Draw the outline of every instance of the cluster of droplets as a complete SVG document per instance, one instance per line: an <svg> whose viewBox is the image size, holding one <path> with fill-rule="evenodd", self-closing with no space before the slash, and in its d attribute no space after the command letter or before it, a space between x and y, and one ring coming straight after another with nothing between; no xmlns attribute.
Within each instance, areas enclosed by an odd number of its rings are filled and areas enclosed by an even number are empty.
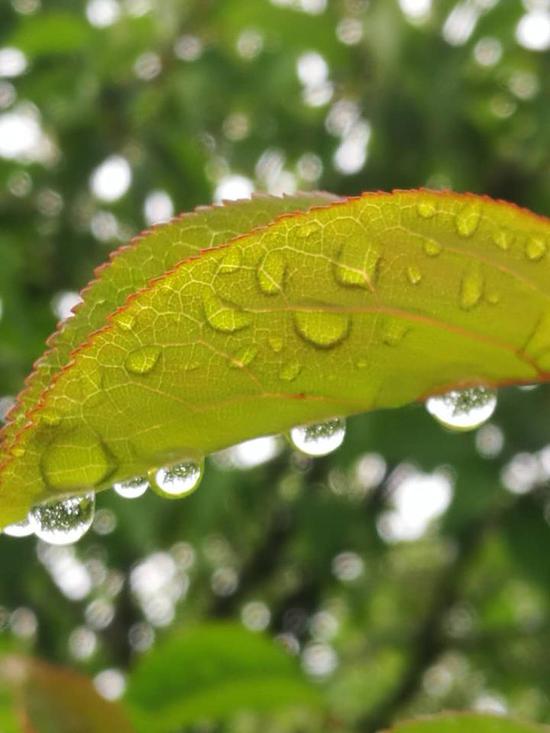
<svg viewBox="0 0 550 733"><path fill-rule="evenodd" d="M429 398L426 403L427 410L434 418L446 428L457 431L466 431L475 429L490 419L495 410L497 403L496 391L482 387L473 387L462 390L452 390L445 394Z"/></svg>

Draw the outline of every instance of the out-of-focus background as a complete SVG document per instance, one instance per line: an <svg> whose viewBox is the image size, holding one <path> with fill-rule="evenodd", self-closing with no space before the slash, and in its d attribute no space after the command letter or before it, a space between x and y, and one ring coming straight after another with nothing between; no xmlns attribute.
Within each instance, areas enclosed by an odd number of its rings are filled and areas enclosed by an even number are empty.
<svg viewBox="0 0 550 733"><path fill-rule="evenodd" d="M0 414L4 414L57 320L66 317L93 270L115 248L148 225L195 206L261 191L278 194L318 188L349 195L365 190L426 186L487 193L550 214L550 2L546 0L51 0L0 0ZM544 722L550 713L550 390L542 388L502 390L492 421L470 434L451 434L438 426L421 405L349 419L344 446L322 460L300 456L279 438L266 438L210 458L200 490L176 505L149 493L130 501L108 491L100 495L93 530L74 547L51 547L33 538L0 537L0 651L23 651L81 670L110 698L122 696L129 667L177 630L220 618L278 639L323 700L317 711L254 710L254 700L227 711L213 724L206 709L184 731L374 731L405 716L451 708L506 712Z"/></svg>

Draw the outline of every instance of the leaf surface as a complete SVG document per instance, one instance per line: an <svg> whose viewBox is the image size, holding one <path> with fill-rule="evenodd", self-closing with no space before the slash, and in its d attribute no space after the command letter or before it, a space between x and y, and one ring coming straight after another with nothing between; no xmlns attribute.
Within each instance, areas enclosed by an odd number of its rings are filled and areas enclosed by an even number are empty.
<svg viewBox="0 0 550 733"><path fill-rule="evenodd" d="M21 516L32 502L94 486L97 490L171 461L193 458L258 435L284 431L297 424L379 408L396 407L455 386L524 383L548 380L550 369L550 228L548 220L511 205L471 195L413 191L368 194L284 217L177 264L126 299L93 334L86 325L84 339L61 369L59 365L39 399L28 400L25 429L20 431L0 470L0 516L11 521Z"/></svg>
<svg viewBox="0 0 550 733"><path fill-rule="evenodd" d="M294 706L319 706L320 692L308 682L300 671L296 659L291 658L283 649L267 638L232 624L211 624L197 627L168 639L141 659L129 680L127 700L135 714L136 726L145 733L164 733L194 722L206 720L224 720L241 711L260 711L273 710Z"/></svg>

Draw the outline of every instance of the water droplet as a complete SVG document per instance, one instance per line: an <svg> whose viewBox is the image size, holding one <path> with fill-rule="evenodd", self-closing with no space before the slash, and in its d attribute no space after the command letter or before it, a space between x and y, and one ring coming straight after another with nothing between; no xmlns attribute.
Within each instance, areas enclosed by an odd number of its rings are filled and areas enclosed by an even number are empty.
<svg viewBox="0 0 550 733"><path fill-rule="evenodd" d="M114 323L124 331L131 331L135 324L135 320L136 318L134 314L125 309L123 309L117 313L113 318Z"/></svg>
<svg viewBox="0 0 550 733"><path fill-rule="evenodd" d="M409 330L409 325L404 321L396 319L388 319L384 325L382 335L382 342L389 346L397 346Z"/></svg>
<svg viewBox="0 0 550 733"><path fill-rule="evenodd" d="M230 245L227 248L227 252L222 259L219 268L219 273L224 274L229 274L235 272L241 267L242 257L241 249Z"/></svg>
<svg viewBox="0 0 550 733"><path fill-rule="evenodd" d="M307 341L322 348L329 348L333 347L339 343L348 335L350 326L350 319L348 314L320 310L318 311L296 311L294 314L294 321L297 332Z"/></svg>
<svg viewBox="0 0 550 733"><path fill-rule="evenodd" d="M279 353L282 349L284 344L282 336L272 335L268 337L268 342L271 348L275 353Z"/></svg>
<svg viewBox="0 0 550 733"><path fill-rule="evenodd" d="M290 431L290 439L294 447L307 455L314 456L319 456L326 455L337 449L342 443L344 439L346 430L345 420L341 418L333 418L320 423L296 427Z"/></svg>
<svg viewBox="0 0 550 733"><path fill-rule="evenodd" d="M211 293L205 297L203 302L206 316L208 323L216 330L226 333L233 333L249 326L252 321L251 315L236 306L225 301Z"/></svg>
<svg viewBox="0 0 550 733"><path fill-rule="evenodd" d="M547 247L546 243L542 238L538 237L530 237L526 244L525 252L528 259L532 261L539 261L545 255L547 251Z"/></svg>
<svg viewBox="0 0 550 733"><path fill-rule="evenodd" d="M95 432L85 426L81 426L68 432L55 436L43 453L41 460L41 467L44 479L51 488L60 493L74 493L84 491L89 487L98 485L108 477L116 468L116 461L107 447Z"/></svg>
<svg viewBox="0 0 550 733"><path fill-rule="evenodd" d="M469 237L473 235L477 229L479 225L481 217L481 206L477 203L469 203L457 215L455 221L456 230L461 237Z"/></svg>
<svg viewBox="0 0 550 733"><path fill-rule="evenodd" d="M193 492L199 485L204 473L204 462L188 461L184 461L155 470L150 472L151 487L156 493L165 498L179 498L187 495Z"/></svg>
<svg viewBox="0 0 550 733"><path fill-rule="evenodd" d="M463 309L469 310L476 306L480 301L483 295L484 281L480 266L476 264L471 266L465 273L462 279L460 289L460 304Z"/></svg>
<svg viewBox="0 0 550 733"><path fill-rule="evenodd" d="M417 212L420 217L426 219L432 218L437 212L437 208L435 202L427 199L423 199L417 203Z"/></svg>
<svg viewBox="0 0 550 733"><path fill-rule="evenodd" d="M505 230L498 230L492 234L493 241L498 247L504 251L508 250L513 240L513 235Z"/></svg>
<svg viewBox="0 0 550 733"><path fill-rule="evenodd" d="M18 538L32 535L35 532L28 518L25 519L7 526L3 529L3 533L9 536Z"/></svg>
<svg viewBox="0 0 550 733"><path fill-rule="evenodd" d="M413 285L417 285L422 279L422 274L419 268L415 264L408 267L406 272L408 281Z"/></svg>
<svg viewBox="0 0 550 733"><path fill-rule="evenodd" d="M335 266L335 276L338 282L346 286L367 288L372 290L377 277L379 264L381 257L379 250L372 244L365 246L364 242L358 239L352 239L345 243L342 248Z"/></svg>
<svg viewBox="0 0 550 733"><path fill-rule="evenodd" d="M239 349L232 355L231 360L231 367L242 368L246 366L251 363L258 353L258 349L252 345L248 345Z"/></svg>
<svg viewBox="0 0 550 733"><path fill-rule="evenodd" d="M142 375L151 372L157 363L161 354L161 348L154 345L149 345L130 352L125 362L126 369L133 374Z"/></svg>
<svg viewBox="0 0 550 733"><path fill-rule="evenodd" d="M95 495L92 491L88 493L59 500L50 501L33 508L29 514L29 520L37 537L50 544L59 545L71 544L79 540L91 526L93 520L95 507Z"/></svg>
<svg viewBox="0 0 550 733"><path fill-rule="evenodd" d="M283 255L280 251L270 251L264 257L257 273L259 285L263 293L267 295L275 295L282 291L286 267L286 261Z"/></svg>
<svg viewBox="0 0 550 733"><path fill-rule="evenodd" d="M496 391L481 387L475 387L462 390L453 390L443 395L429 398L426 403L427 411L446 427L457 431L465 431L477 428L491 417L496 407L497 401Z"/></svg>
<svg viewBox="0 0 550 733"><path fill-rule="evenodd" d="M284 364L281 368L279 372L279 378L285 381L292 381L297 378L300 373L302 369L301 363L295 360L290 360Z"/></svg>
<svg viewBox="0 0 550 733"><path fill-rule="evenodd" d="M146 492L149 487L149 483L147 477L143 476L140 476L123 482L115 483L113 486L114 491L120 496L126 499L132 499L140 497Z"/></svg>
<svg viewBox="0 0 550 733"><path fill-rule="evenodd" d="M427 239L424 243L423 247L425 254L431 257L436 257L441 253L443 249L442 245L438 242L432 239Z"/></svg>

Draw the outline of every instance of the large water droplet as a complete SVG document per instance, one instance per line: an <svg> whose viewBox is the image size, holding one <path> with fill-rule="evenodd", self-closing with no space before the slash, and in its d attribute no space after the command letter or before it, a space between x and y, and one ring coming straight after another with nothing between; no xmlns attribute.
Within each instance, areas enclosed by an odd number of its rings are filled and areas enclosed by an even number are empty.
<svg viewBox="0 0 550 733"><path fill-rule="evenodd" d="M184 461L149 472L151 487L156 493L165 498L180 498L193 492L199 485L204 473L204 461Z"/></svg>
<svg viewBox="0 0 550 733"><path fill-rule="evenodd" d="M3 529L3 533L9 536L18 538L32 535L35 532L28 518L25 519L7 526Z"/></svg>
<svg viewBox="0 0 550 733"><path fill-rule="evenodd" d="M469 237L473 235L477 229L479 225L481 217L481 206L477 203L472 203L466 205L457 215L455 221L456 229L459 235L463 237Z"/></svg>
<svg viewBox="0 0 550 733"><path fill-rule="evenodd" d="M378 248L371 244L365 246L365 243L359 240L350 240L343 245L337 261L335 265L335 276L338 282L346 286L372 289L377 277L378 271L378 267L381 257Z"/></svg>
<svg viewBox="0 0 550 733"><path fill-rule="evenodd" d="M243 329L251 324L252 318L250 314L237 307L225 301L210 292L204 299L204 307L207 320L211 327L219 331L226 333L232 333Z"/></svg>
<svg viewBox="0 0 550 733"><path fill-rule="evenodd" d="M229 246L226 253L222 259L219 268L219 272L222 274L229 274L238 270L241 266L242 258L241 249L233 246Z"/></svg>
<svg viewBox="0 0 550 733"><path fill-rule="evenodd" d="M441 253L443 249L442 245L438 242L432 239L427 239L424 243L423 247L425 254L431 257L436 257Z"/></svg>
<svg viewBox="0 0 550 733"><path fill-rule="evenodd" d="M547 245L545 241L541 237L537 237L533 236L528 239L526 244L525 251L527 258L532 261L539 261L546 254L547 250Z"/></svg>
<svg viewBox="0 0 550 733"><path fill-rule="evenodd" d="M302 365L299 361L295 360L290 360L284 364L283 364L279 372L279 378L283 380L288 382L292 381L297 378L300 373L302 369Z"/></svg>
<svg viewBox="0 0 550 733"><path fill-rule="evenodd" d="M88 493L59 500L52 501L36 506L29 514L29 520L37 537L50 544L59 545L71 544L79 540L91 526L94 517L95 503L95 495L92 491Z"/></svg>
<svg viewBox="0 0 550 733"><path fill-rule="evenodd" d="M260 288L265 295L276 295L282 290L283 286L286 267L286 262L283 254L279 251L271 251L266 254L263 259L258 270L257 275Z"/></svg>
<svg viewBox="0 0 550 733"><path fill-rule="evenodd" d="M238 349L231 357L231 366L237 368L243 368L252 362L258 353L258 349L253 345L248 345Z"/></svg>
<svg viewBox="0 0 550 733"><path fill-rule="evenodd" d="M505 230L498 230L492 234L493 241L501 250L506 251L508 250L513 240L513 235Z"/></svg>
<svg viewBox="0 0 550 733"><path fill-rule="evenodd" d="M480 266L476 264L470 267L463 276L460 288L460 304L463 309L468 310L473 308L479 303L483 296L484 281Z"/></svg>
<svg viewBox="0 0 550 733"><path fill-rule="evenodd" d="M434 201L424 199L418 202L417 207L417 212L420 217L426 219L432 218L437 213L437 209L436 205Z"/></svg>
<svg viewBox="0 0 550 733"><path fill-rule="evenodd" d="M56 435L44 452L41 459L41 467L44 478L48 485L59 493L72 493L85 491L88 487L95 486L102 482L116 469L117 463L110 450L95 432L83 425L67 433Z"/></svg>
<svg viewBox="0 0 550 733"><path fill-rule="evenodd" d="M413 285L417 285L422 279L422 274L419 268L415 264L408 267L406 272L408 281Z"/></svg>
<svg viewBox="0 0 550 733"><path fill-rule="evenodd" d="M342 418L332 418L323 422L319 423L296 427L290 430L290 439L295 448L308 455L313 456L319 456L326 455L337 449L342 443L344 439L346 430L345 420Z"/></svg>
<svg viewBox="0 0 550 733"><path fill-rule="evenodd" d="M126 481L113 484L113 488L116 493L123 498L128 499L134 499L143 495L149 487L149 483L147 477L143 476L139 476Z"/></svg>
<svg viewBox="0 0 550 733"><path fill-rule="evenodd" d="M492 415L496 407L497 401L496 391L481 387L475 387L462 390L453 390L443 395L429 398L426 403L426 407L429 413L435 417L441 424L450 429L460 431L473 430L488 420Z"/></svg>
<svg viewBox="0 0 550 733"><path fill-rule="evenodd" d="M294 321L297 332L307 341L318 347L325 348L329 348L333 347L339 343L348 335L350 326L350 318L348 314L318 310L320 311L296 311L294 314Z"/></svg>
<svg viewBox="0 0 550 733"><path fill-rule="evenodd" d="M159 359L161 352L160 347L153 345L149 345L130 352L125 362L126 369L133 374L144 375L152 371Z"/></svg>

